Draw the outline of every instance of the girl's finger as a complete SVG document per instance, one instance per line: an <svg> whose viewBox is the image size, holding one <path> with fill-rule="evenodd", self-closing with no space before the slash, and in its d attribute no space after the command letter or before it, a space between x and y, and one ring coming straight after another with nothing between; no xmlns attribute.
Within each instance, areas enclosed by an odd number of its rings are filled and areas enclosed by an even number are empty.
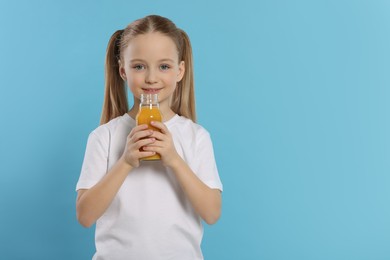
<svg viewBox="0 0 390 260"><path fill-rule="evenodd" d="M162 133L158 131L153 131L153 134L149 136L152 137L153 137L157 139L158 140L165 140L166 134L164 133Z"/></svg>
<svg viewBox="0 0 390 260"><path fill-rule="evenodd" d="M138 151L141 147L145 147L152 144L156 141L155 138L145 138L147 139L142 139L137 142L135 146L135 147Z"/></svg>
<svg viewBox="0 0 390 260"><path fill-rule="evenodd" d="M133 128L130 133L129 136L131 137L135 135L137 133L144 130L148 129L148 125L146 124L141 124L143 125L139 125Z"/></svg>
<svg viewBox="0 0 390 260"><path fill-rule="evenodd" d="M154 141L143 146L146 148L147 147L156 147L163 148L164 146L164 142L156 140L154 140Z"/></svg>
<svg viewBox="0 0 390 260"><path fill-rule="evenodd" d="M161 154L161 147L156 146L152 145L148 145L150 146L146 146L142 147L142 150L140 151L145 151L157 153Z"/></svg>
<svg viewBox="0 0 390 260"><path fill-rule="evenodd" d="M142 158L140 159L147 157L152 156L156 154L156 152L152 151L140 151L139 154L139 158Z"/></svg>
<svg viewBox="0 0 390 260"><path fill-rule="evenodd" d="M129 137L135 142L141 139L143 139L152 135L153 133L153 131L151 130L141 130L143 131L139 131L132 136Z"/></svg>
<svg viewBox="0 0 390 260"><path fill-rule="evenodd" d="M152 126L157 128L160 129L161 132L165 134L169 131L168 130L166 126L166 125L161 122L157 121L151 121L151 124Z"/></svg>

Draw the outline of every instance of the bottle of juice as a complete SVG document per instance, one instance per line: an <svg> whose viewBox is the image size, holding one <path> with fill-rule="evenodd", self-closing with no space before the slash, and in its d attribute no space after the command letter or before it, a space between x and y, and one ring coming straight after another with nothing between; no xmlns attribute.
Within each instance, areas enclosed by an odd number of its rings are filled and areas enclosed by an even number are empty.
<svg viewBox="0 0 390 260"><path fill-rule="evenodd" d="M136 118L137 125L146 124L148 125L149 129L151 129L155 131L159 131L160 130L152 126L151 125L151 121L158 121L162 122L162 116L159 109L158 96L157 94L141 94L141 100L139 110L137 115ZM155 154L155 155L143 158L140 160L160 160L160 156L159 154Z"/></svg>

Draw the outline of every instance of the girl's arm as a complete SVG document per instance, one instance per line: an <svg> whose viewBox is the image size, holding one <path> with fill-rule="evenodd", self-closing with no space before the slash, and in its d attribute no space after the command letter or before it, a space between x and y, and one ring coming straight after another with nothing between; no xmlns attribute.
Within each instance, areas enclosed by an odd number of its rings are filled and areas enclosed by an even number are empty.
<svg viewBox="0 0 390 260"><path fill-rule="evenodd" d="M88 227L95 223L98 218L103 215L103 214L109 206L129 173L132 169L139 166L139 158L154 155L154 152L139 152L141 147L152 143L156 140L150 137L153 131L147 130L147 125L141 125L134 128L128 136L126 146L123 155L101 180L96 185L89 189L79 189L76 204L77 218L81 225Z"/></svg>
<svg viewBox="0 0 390 260"><path fill-rule="evenodd" d="M220 190L210 188L200 180L183 159L179 155L176 150L170 133L164 124L159 122L152 122L153 125L161 130L161 133L156 131L151 135L157 139L150 145L143 148L145 150L157 152L161 155L161 158L164 165L172 169L182 189L188 198L195 210L204 221L208 224L215 224L221 215L221 206L222 202Z"/></svg>
<svg viewBox="0 0 390 260"><path fill-rule="evenodd" d="M77 220L78 218L79 223L85 227L89 227L94 224L99 217L103 215L103 214L111 203L127 176L129 172L132 168L132 166L126 163L122 157L103 178L103 179L90 189L82 189L78 191L78 194L76 204Z"/></svg>
<svg viewBox="0 0 390 260"><path fill-rule="evenodd" d="M171 167L175 175L183 190L189 199L192 205L195 210L206 223L210 225L216 223L219 218L221 214L221 194L220 190L216 189L211 189L200 180L194 173L183 159L179 156L172 162Z"/></svg>

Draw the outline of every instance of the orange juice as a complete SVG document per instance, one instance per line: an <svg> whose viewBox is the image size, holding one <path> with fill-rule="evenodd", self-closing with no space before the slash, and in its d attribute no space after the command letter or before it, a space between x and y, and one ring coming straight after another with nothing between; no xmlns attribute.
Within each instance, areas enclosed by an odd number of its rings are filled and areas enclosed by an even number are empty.
<svg viewBox="0 0 390 260"><path fill-rule="evenodd" d="M142 94L141 97L141 102L140 106L139 111L136 118L137 123L138 124L136 125L147 124L149 129L151 129L155 131L159 131L160 130L156 128L151 125L151 121L157 121L162 122L162 116L159 109L157 94ZM159 154L155 154L155 155L143 158L140 159L142 160L158 160L161 158Z"/></svg>

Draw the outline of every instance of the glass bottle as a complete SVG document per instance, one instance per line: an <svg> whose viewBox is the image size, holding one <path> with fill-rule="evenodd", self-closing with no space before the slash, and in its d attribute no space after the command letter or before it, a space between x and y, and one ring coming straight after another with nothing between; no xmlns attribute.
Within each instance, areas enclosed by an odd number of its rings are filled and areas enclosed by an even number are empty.
<svg viewBox="0 0 390 260"><path fill-rule="evenodd" d="M159 131L160 130L156 128L151 125L151 121L157 121L162 122L162 116L159 107L158 98L158 94L141 94L140 104L138 113L136 117L136 119L137 125L146 124L147 124L149 129L151 129L155 131ZM141 160L160 160L160 155L156 153L155 155L147 157L141 158Z"/></svg>

